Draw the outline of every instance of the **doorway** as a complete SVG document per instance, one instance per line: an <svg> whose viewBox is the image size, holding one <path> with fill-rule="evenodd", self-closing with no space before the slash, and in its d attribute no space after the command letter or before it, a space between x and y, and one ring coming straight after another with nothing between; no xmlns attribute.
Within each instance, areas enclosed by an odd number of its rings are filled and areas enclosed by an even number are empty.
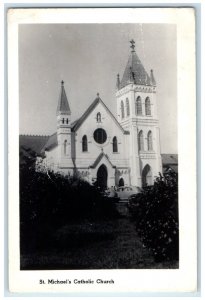
<svg viewBox="0 0 205 300"><path fill-rule="evenodd" d="M151 168L148 164L143 168L142 175L142 186L145 187L153 184L152 181L152 175Z"/></svg>
<svg viewBox="0 0 205 300"><path fill-rule="evenodd" d="M119 183L119 187L124 186L124 179L122 178L120 178Z"/></svg>
<svg viewBox="0 0 205 300"><path fill-rule="evenodd" d="M107 179L108 175L106 166L104 164L100 166L97 172L97 186L104 190L105 189L107 188Z"/></svg>

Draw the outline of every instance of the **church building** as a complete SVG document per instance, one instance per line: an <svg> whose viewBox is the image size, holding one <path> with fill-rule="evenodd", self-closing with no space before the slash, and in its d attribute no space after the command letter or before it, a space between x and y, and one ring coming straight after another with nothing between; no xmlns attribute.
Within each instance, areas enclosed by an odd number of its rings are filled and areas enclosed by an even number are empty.
<svg viewBox="0 0 205 300"><path fill-rule="evenodd" d="M160 143L159 124L157 110L156 83L152 69L149 76L135 51L135 43L132 39L131 44L131 52L129 56L128 61L121 79L119 74L117 75L116 92L116 116L113 115L98 94L96 98L90 105L80 118L76 120L72 120L72 112L68 98L67 98L63 80L61 83L61 89L56 114L57 132L49 137L43 149L44 157L41 162L44 167L66 175L77 175L91 183L96 181L99 186L103 187L131 185L138 186L152 185L155 179L162 170L162 165L160 149Z"/></svg>

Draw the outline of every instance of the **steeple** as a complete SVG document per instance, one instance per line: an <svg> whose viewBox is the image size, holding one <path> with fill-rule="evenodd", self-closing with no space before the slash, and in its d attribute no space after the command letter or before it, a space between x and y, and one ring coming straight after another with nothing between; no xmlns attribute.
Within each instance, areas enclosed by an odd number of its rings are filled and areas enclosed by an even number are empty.
<svg viewBox="0 0 205 300"><path fill-rule="evenodd" d="M151 85L151 81L150 78L141 62L137 55L135 51L135 41L133 40L130 41L131 44L130 49L131 47L131 52L126 66L125 69L120 85L120 88L122 88L132 82L138 85Z"/></svg>
<svg viewBox="0 0 205 300"><path fill-rule="evenodd" d="M71 112L67 98L64 86L64 82L62 79L61 84L61 88L60 95L58 103L57 111L57 115L62 114L72 115L71 114Z"/></svg>

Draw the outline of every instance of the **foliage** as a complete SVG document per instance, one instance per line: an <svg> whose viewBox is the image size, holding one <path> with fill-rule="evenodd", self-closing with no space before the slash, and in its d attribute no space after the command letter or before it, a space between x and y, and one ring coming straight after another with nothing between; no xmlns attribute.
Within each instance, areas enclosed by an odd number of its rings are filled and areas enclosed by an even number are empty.
<svg viewBox="0 0 205 300"><path fill-rule="evenodd" d="M31 249L38 248L49 242L49 236L52 235L52 232L64 224L66 224L74 220L91 220L111 218L117 216L117 213L114 204L104 198L100 192L93 186L79 178L74 176L64 176L50 171L44 172L37 172L35 168L35 157L31 155L24 157L23 163L20 164L20 222L21 226L20 230L21 234L21 249L24 250L29 248Z"/></svg>
<svg viewBox="0 0 205 300"><path fill-rule="evenodd" d="M179 244L178 221L178 179L176 173L169 173L162 177L161 174L152 187L146 187L142 193L137 195L136 198L131 201L130 206L130 211L132 216L136 222L136 228L138 233L147 247L151 249L157 261L170 260L178 260Z"/></svg>

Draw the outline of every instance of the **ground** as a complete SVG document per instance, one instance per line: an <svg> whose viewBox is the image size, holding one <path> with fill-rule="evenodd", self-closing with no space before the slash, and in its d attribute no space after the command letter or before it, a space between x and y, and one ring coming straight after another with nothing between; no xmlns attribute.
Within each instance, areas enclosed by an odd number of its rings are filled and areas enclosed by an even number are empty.
<svg viewBox="0 0 205 300"><path fill-rule="evenodd" d="M125 204L122 205L118 204L118 209L121 213L121 217L110 220L102 220L93 222L86 220L79 222L71 222L61 227L52 233L52 246L48 245L47 249L41 249L38 253L22 254L21 259L21 270L60 269L123 269L166 268L179 268L176 262L156 263L152 254L143 244L137 234L135 224L130 218Z"/></svg>

